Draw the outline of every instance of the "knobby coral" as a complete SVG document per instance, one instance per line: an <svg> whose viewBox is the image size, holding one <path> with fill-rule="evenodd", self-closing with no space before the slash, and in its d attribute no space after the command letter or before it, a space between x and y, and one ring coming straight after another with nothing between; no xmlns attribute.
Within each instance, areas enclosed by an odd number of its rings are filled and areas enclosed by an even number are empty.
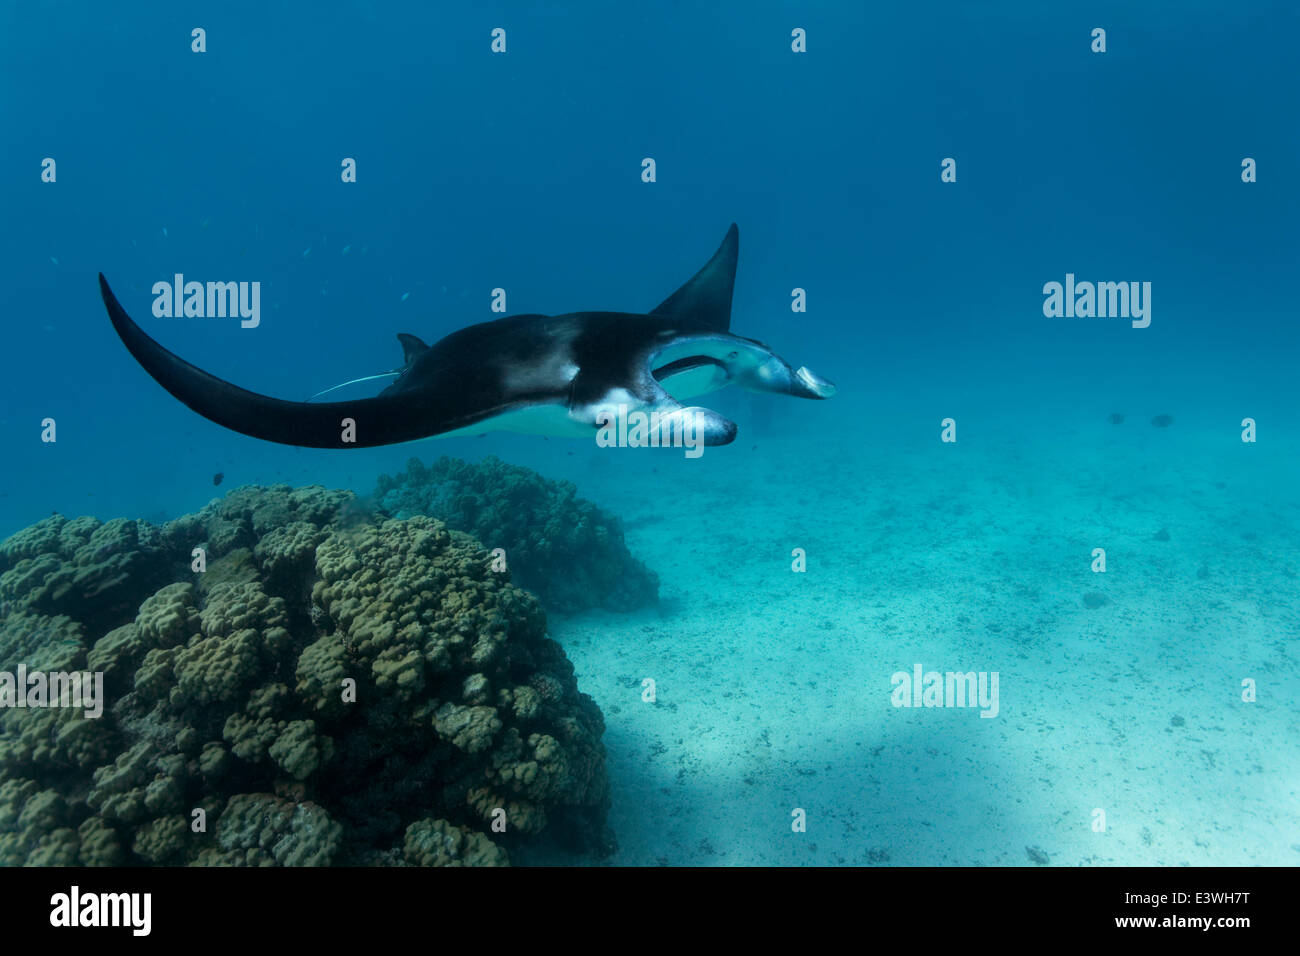
<svg viewBox="0 0 1300 956"><path fill-rule="evenodd" d="M422 514L440 519L451 528L469 533L490 549L504 549L506 562L520 584L535 593L548 608L563 613L574 613L598 606L625 612L658 602L658 577L628 552L620 520L579 496L572 482L549 480L528 469L490 457L476 464L444 456L430 467L411 458L404 473L380 477L375 496L384 512L399 518Z"/></svg>
<svg viewBox="0 0 1300 956"><path fill-rule="evenodd" d="M545 615L534 598L491 569L492 557L477 542L431 518L379 519L363 512L350 492L244 487L160 528L140 521L48 518L0 544L0 669L91 670L103 673L106 707L98 720L75 708L38 707L0 710L0 864L325 865L329 864L470 865L505 863L510 848L554 839L587 853L610 850L602 715L592 700L578 691L571 664L545 633Z"/></svg>

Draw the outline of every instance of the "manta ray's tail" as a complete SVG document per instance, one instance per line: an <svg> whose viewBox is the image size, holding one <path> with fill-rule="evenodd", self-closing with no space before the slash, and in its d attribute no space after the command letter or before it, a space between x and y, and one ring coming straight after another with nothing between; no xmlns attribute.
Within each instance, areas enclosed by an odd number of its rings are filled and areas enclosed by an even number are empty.
<svg viewBox="0 0 1300 956"><path fill-rule="evenodd" d="M384 372L347 381L331 387L319 391L310 396L306 401L310 402L319 397L346 387L352 385L375 380L399 376L403 370L399 369Z"/></svg>
<svg viewBox="0 0 1300 956"><path fill-rule="evenodd" d="M426 407L418 411L408 397L375 397L346 402L312 403L284 401L248 391L212 375L179 358L148 336L127 314L114 295L102 273L99 277L101 293L114 327L126 347L145 370L171 394L195 412L220 425L249 436L282 444L323 448L350 448L371 447L423 438L459 426L456 420L438 421Z"/></svg>

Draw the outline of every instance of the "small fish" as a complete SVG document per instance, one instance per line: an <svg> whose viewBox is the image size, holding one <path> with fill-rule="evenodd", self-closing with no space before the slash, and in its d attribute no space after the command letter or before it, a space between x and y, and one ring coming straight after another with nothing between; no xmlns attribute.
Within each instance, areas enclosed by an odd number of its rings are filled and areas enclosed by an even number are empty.
<svg viewBox="0 0 1300 956"><path fill-rule="evenodd" d="M404 302L408 300L410 292L402 293L401 300Z"/></svg>
<svg viewBox="0 0 1300 956"><path fill-rule="evenodd" d="M224 472L218 472L213 475L212 481L214 486L219 486L223 482L224 478Z"/></svg>
<svg viewBox="0 0 1300 956"><path fill-rule="evenodd" d="M301 256L303 258L307 258L310 254L312 250L312 246L309 245L302 253Z"/></svg>
<svg viewBox="0 0 1300 956"><path fill-rule="evenodd" d="M50 257L50 258L51 263L58 267L59 263L58 259L54 257Z"/></svg>
<svg viewBox="0 0 1300 956"><path fill-rule="evenodd" d="M341 251L341 255L346 255L350 252L351 246L350 244L345 245Z"/></svg>
<svg viewBox="0 0 1300 956"><path fill-rule="evenodd" d="M1168 414L1160 414L1151 419L1151 423L1153 426L1161 428L1169 427L1174 421L1173 416Z"/></svg>
<svg viewBox="0 0 1300 956"><path fill-rule="evenodd" d="M208 219L204 219L201 225L201 228L205 229L208 227L210 220Z"/></svg>
<svg viewBox="0 0 1300 956"><path fill-rule="evenodd" d="M1126 417L1120 413L1112 413L1107 420L1110 424L1117 425L1122 424Z"/></svg>
<svg viewBox="0 0 1300 956"><path fill-rule="evenodd" d="M166 227L162 227L162 233L164 237L168 237L168 231Z"/></svg>

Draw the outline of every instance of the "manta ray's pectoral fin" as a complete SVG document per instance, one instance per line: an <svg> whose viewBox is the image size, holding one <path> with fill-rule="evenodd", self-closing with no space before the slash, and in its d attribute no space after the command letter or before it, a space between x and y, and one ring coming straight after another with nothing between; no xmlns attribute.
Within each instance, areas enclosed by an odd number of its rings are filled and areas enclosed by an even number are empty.
<svg viewBox="0 0 1300 956"><path fill-rule="evenodd" d="M696 324L715 331L726 332L730 326L731 308L738 254L738 226L733 222L713 257L697 274L649 314Z"/></svg>
<svg viewBox="0 0 1300 956"><path fill-rule="evenodd" d="M136 360L164 388L193 411L215 423L248 436L288 445L323 448L363 448L409 441L440 434L481 421L498 410L460 399L453 393L421 390L344 402L311 403L280 400L248 391L218 378L171 353L145 333L122 308L102 274L99 278L102 297L116 332Z"/></svg>

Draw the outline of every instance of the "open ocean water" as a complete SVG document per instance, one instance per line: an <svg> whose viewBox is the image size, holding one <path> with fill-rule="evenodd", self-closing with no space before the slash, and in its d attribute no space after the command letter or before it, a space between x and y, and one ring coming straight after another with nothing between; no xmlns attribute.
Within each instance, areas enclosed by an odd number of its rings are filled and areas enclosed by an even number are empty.
<svg viewBox="0 0 1300 956"><path fill-rule="evenodd" d="M576 849L491 828L496 802L514 814L506 783L474 807L427 813L508 848L512 862L698 865L1226 866L1300 864L1300 331L1300 141L1294 4L715 4L6 4L0 14L0 264L7 313L0 359L0 538L58 514L165 524L243 485L348 488L374 506L375 481L417 458L500 459L559 482L620 520L629 552L659 577L658 602L633 609L547 610L546 626L602 715L608 843ZM113 332L95 278L102 271L128 313L170 351L242 388L288 400L402 365L399 331L428 341L505 314L651 310L706 262L733 221L741 232L730 328L838 386L828 402L732 389L690 400L737 422L736 440L689 457L679 449L600 448L594 439L500 433L371 448L300 448L258 441L204 420L151 381ZM43 765L12 710L0 731L4 863L87 862L91 826L112 830L117 863L190 863L199 852L273 853L234 833L232 793L324 807L342 827L339 847L287 862L346 862L354 834L409 861L419 796L393 797L394 819L367 831L365 807L332 802L329 762L354 760L344 719L313 714L311 771L217 723L142 761L131 792L170 772L180 795L125 809L103 795L116 750ZM134 620L139 601L107 613L53 593L35 550L3 557L4 667L51 658L20 613L72 617L70 668L94 669L96 641ZM174 278L261 283L259 318L155 316L155 283ZM103 702L123 740L144 720L187 720L126 700L140 676ZM285 591L297 648L345 625ZM280 663L231 690L232 708L257 694L302 693ZM496 677L487 695L465 690L464 707L506 709ZM280 741L306 718L265 708ZM183 566L164 582L194 582L196 615L212 596ZM406 737L393 750L444 784ZM201 803L211 832L178 836ZM216 639L196 622L177 647ZM232 761L221 783L202 753ZM427 749L451 747L445 720ZM302 587L319 578L308 549Z"/></svg>

